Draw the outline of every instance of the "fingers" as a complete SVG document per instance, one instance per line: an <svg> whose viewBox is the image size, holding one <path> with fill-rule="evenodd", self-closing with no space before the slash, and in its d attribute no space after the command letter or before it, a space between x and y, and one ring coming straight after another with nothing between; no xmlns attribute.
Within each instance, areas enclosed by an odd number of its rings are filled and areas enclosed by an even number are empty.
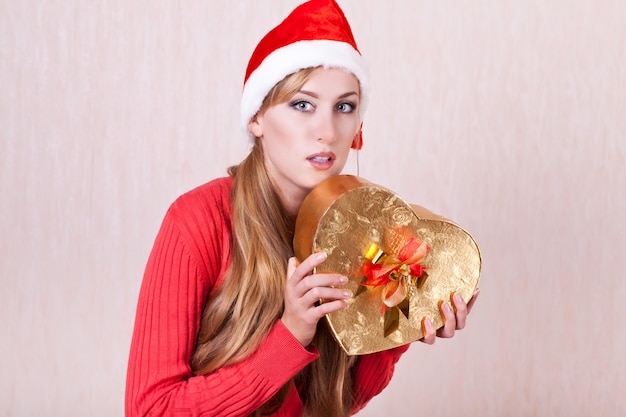
<svg viewBox="0 0 626 417"><path fill-rule="evenodd" d="M453 293L451 296L451 302L453 303L455 312L456 326L455 328L459 330L464 328L466 323L467 313L468 315L467 305L459 293Z"/></svg>
<svg viewBox="0 0 626 417"><path fill-rule="evenodd" d="M288 266L288 277L287 286L292 296L302 300L307 304L311 305L322 299L338 299L340 300L352 297L351 292L335 287L340 286L348 282L347 277L337 274L310 274L314 268L323 262L327 256L323 251L310 256L295 268L295 258L290 258ZM326 311L328 307L320 310ZM323 313L322 316L328 313Z"/></svg>
<svg viewBox="0 0 626 417"><path fill-rule="evenodd" d="M439 304L439 308L444 324L441 328L435 329L431 320L427 317L423 318L422 323L422 327L423 337L421 341L428 344L433 344L436 340L437 337L442 338L452 338L454 335L457 328L457 319L453 310L449 303L442 301Z"/></svg>
<svg viewBox="0 0 626 417"><path fill-rule="evenodd" d="M444 338L450 338L454 336L456 331L465 328L468 314L469 314L478 297L480 290L477 288L467 304L459 293L452 293L450 297L450 303L442 300L439 304L439 308L444 325L440 328L435 330L431 320L426 317L422 320L422 331L424 336L421 341L428 344L433 344L437 337Z"/></svg>
<svg viewBox="0 0 626 417"><path fill-rule="evenodd" d="M431 345L435 343L436 339L436 331L432 322L428 317L422 318L422 327L423 337L420 341L427 344Z"/></svg>
<svg viewBox="0 0 626 417"><path fill-rule="evenodd" d="M297 285L301 280L312 272L314 268L318 266L326 260L327 256L326 252L320 252L311 255L298 265L296 259L293 257L289 259L287 271L288 280L288 284Z"/></svg>
<svg viewBox="0 0 626 417"><path fill-rule="evenodd" d="M348 281L347 277L337 274L311 274L315 267L321 264L327 257L325 253L321 252L310 256L298 266L294 257L289 260L287 271L288 275L285 290L285 308L281 318L284 324L305 347L310 343L315 333L317 322L325 315L342 309L347 306L346 299L352 297L352 293L340 287ZM323 299L325 303L317 303Z"/></svg>
<svg viewBox="0 0 626 417"><path fill-rule="evenodd" d="M469 314L473 307L480 293L480 289L478 288L477 287L473 295L467 305L467 314Z"/></svg>
<svg viewBox="0 0 626 417"><path fill-rule="evenodd" d="M449 303L442 301L439 304L439 308L441 313L444 324L444 326L437 330L437 336L443 338L450 338L454 336L456 328L458 330L458 321L453 309Z"/></svg>

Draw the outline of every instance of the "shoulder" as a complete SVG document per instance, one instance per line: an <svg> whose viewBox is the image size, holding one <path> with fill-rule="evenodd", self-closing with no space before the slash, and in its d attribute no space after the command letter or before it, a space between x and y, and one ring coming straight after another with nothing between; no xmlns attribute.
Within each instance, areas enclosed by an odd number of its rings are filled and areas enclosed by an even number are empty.
<svg viewBox="0 0 626 417"><path fill-rule="evenodd" d="M176 207L183 206L181 207L191 206L191 208L196 208L205 206L209 204L212 206L230 206L231 194L233 186L233 179L230 177L221 177L208 182L188 191L177 198L171 206Z"/></svg>
<svg viewBox="0 0 626 417"><path fill-rule="evenodd" d="M167 215L175 218L180 221L185 221L198 222L203 220L207 220L207 216L215 221L218 218L229 221L231 216L232 209L231 202L231 194L233 183L232 177L222 177L208 182L182 194L172 203L168 211Z"/></svg>
<svg viewBox="0 0 626 417"><path fill-rule="evenodd" d="M172 203L167 212L164 224L172 225L177 231L182 244L199 266L211 275L219 272L219 265L226 265L230 255L230 242L232 234L232 214L231 193L234 181L229 177L223 177L208 182L182 194Z"/></svg>

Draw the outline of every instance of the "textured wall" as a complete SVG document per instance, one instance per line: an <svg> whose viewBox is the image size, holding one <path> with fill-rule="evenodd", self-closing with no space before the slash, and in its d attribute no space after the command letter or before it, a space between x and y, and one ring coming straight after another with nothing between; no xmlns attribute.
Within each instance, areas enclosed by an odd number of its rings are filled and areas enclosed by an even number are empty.
<svg viewBox="0 0 626 417"><path fill-rule="evenodd" d="M622 308L626 293L626 117L626 5L622 0L521 1L395 1L343 0L342 4L370 66L374 81L373 100L365 122L365 146L360 156L360 175L399 192L404 197L455 220L475 235L483 254L482 294L466 330L433 346L415 344L401 361L391 386L360 414L364 416L617 416L626 414L626 339ZM247 147L238 130L238 99L247 58L261 35L299 1L154 1L0 0L0 334L0 416L122 416L125 370L136 300L145 261L165 210L175 196L219 174L243 156ZM355 173L353 160L346 172Z"/></svg>

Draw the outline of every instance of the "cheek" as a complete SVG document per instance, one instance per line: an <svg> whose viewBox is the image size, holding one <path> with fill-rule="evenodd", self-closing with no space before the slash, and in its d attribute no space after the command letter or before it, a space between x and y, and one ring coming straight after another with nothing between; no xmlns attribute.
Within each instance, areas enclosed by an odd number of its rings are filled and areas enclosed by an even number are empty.
<svg viewBox="0 0 626 417"><path fill-rule="evenodd" d="M354 129L351 128L341 132L341 137L340 142L335 148L335 152L338 158L343 160L347 159L351 149L352 144L356 134Z"/></svg>
<svg viewBox="0 0 626 417"><path fill-rule="evenodd" d="M292 142L290 139L295 137L303 131L303 126L301 123L297 123L292 117L289 117L276 115L267 120L265 132L267 136L272 136L277 141L282 142L286 145Z"/></svg>
<svg viewBox="0 0 626 417"><path fill-rule="evenodd" d="M360 124L360 119L359 114L357 110L350 113L338 113L339 122L343 130L344 129L350 130L355 133Z"/></svg>
<svg viewBox="0 0 626 417"><path fill-rule="evenodd" d="M347 142L351 145L355 137L359 130L360 124L357 118L351 118L350 120L346 120L345 122L340 124L341 139Z"/></svg>

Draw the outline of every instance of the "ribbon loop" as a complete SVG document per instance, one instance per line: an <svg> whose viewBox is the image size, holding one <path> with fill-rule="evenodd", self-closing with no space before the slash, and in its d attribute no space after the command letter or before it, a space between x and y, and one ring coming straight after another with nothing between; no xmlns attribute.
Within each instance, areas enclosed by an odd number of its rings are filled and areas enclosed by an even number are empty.
<svg viewBox="0 0 626 417"><path fill-rule="evenodd" d="M399 327L399 314L389 314L391 309L398 309L401 304L403 314L408 317L411 284L421 287L427 275L424 267L421 263L430 249L428 245L413 236L401 247L397 254L390 254L378 247L375 243L371 243L365 251L364 256L366 260L363 264L363 270L364 278L361 285L374 288L383 287L381 293L381 313L385 314L384 332L386 337Z"/></svg>

